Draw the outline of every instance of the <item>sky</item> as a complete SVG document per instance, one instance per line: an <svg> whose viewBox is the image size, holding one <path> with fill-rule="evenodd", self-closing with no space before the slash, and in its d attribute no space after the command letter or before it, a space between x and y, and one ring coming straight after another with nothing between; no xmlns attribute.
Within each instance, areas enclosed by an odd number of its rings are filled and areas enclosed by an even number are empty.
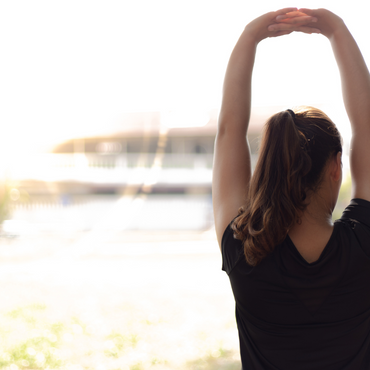
<svg viewBox="0 0 370 370"><path fill-rule="evenodd" d="M245 25L256 17L269 11L291 6L316 8L325 7L342 17L357 41L369 65L370 45L366 38L367 15L362 9L365 1L354 0L350 3L330 0L289 2L277 0L254 1L248 0L122 0L100 1L90 0L38 1L0 1L0 119L2 130L0 137L0 153L24 153L48 149L51 145L69 138L118 132L124 124L122 117L125 112L146 111L160 111L164 113L187 110L205 115L209 109L219 108L224 74L230 53ZM293 34L283 37L264 40L258 47L253 79L252 106L284 105L288 108L303 104L324 104L328 114L348 136L348 124L341 99L339 75L329 43L323 35Z"/></svg>

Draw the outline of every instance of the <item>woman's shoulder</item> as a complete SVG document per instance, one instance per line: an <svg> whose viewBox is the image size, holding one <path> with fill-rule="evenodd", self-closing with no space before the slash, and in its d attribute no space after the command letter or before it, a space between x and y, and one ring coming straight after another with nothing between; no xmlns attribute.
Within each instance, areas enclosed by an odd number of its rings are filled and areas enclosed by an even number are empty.
<svg viewBox="0 0 370 370"><path fill-rule="evenodd" d="M358 198L353 198L350 202L348 206L344 210L340 219L336 221L336 224L340 224L343 225L343 232L347 233L349 237L348 241L353 247L353 243L358 244L367 257L370 257L370 202L366 200ZM339 233L338 237L346 240L343 235Z"/></svg>
<svg viewBox="0 0 370 370"><path fill-rule="evenodd" d="M343 212L341 217L338 221L350 222L354 222L362 224L370 228L370 202L366 200L358 198L353 198Z"/></svg>

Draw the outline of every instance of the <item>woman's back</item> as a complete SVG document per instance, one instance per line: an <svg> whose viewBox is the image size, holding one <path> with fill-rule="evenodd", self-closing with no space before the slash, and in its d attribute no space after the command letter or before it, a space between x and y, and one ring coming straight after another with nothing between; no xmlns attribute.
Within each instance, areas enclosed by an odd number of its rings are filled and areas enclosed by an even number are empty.
<svg viewBox="0 0 370 370"><path fill-rule="evenodd" d="M335 222L333 233L317 261L309 264L298 251L289 236L266 258L258 266L252 267L246 263L241 242L233 237L233 231L229 226L225 231L222 242L223 269L228 273L236 302L236 316L239 333L241 357L244 369L309 369L324 370L367 369L370 362L370 294L368 294L370 277L370 202L355 198L345 211L341 219Z"/></svg>
<svg viewBox="0 0 370 370"><path fill-rule="evenodd" d="M341 18L325 9L305 9L287 8L258 17L246 26L231 55L225 77L218 132L216 137L212 187L215 227L223 259L223 268L229 276L235 299L243 369L254 370L319 370L370 370L370 103L370 75L359 48ZM352 128L350 155L353 199L341 218L333 224L331 216L337 200L342 178L341 161L341 137L334 123L324 112L312 107L307 107L275 113L266 123L257 163L252 177L249 146L246 136L250 118L252 74L257 46L265 38L286 35L294 31L308 33L321 33L330 41L340 72L344 103ZM271 87L279 93L279 85Z"/></svg>

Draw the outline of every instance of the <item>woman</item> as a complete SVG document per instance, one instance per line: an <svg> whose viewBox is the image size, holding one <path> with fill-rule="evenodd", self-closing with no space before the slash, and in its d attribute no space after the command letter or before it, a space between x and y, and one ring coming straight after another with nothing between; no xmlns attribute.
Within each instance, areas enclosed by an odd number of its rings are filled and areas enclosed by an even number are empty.
<svg viewBox="0 0 370 370"><path fill-rule="evenodd" d="M236 303L236 318L239 334L242 369L319 370L370 369L370 76L359 48L342 20L328 10L287 8L258 17L246 26L232 53L225 76L223 97L215 146L213 189L214 214L217 237L222 252L223 268L229 276ZM306 33L319 33L329 38L340 72L344 102L352 128L350 160L354 198L334 225L330 219L337 200L342 178L341 157L341 138L333 122L320 110L308 107L278 113L267 121L255 171L251 177L250 151L246 137L250 115L251 97L251 78L257 44L265 38L286 35L294 31Z"/></svg>

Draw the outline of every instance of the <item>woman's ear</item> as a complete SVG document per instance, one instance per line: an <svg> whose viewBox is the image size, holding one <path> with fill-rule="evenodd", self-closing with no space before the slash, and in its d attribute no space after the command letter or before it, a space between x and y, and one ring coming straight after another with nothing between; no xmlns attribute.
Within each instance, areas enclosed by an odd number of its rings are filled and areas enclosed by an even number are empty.
<svg viewBox="0 0 370 370"><path fill-rule="evenodd" d="M334 180L337 181L341 178L342 172L342 152L338 152L334 157L332 171L332 175Z"/></svg>

